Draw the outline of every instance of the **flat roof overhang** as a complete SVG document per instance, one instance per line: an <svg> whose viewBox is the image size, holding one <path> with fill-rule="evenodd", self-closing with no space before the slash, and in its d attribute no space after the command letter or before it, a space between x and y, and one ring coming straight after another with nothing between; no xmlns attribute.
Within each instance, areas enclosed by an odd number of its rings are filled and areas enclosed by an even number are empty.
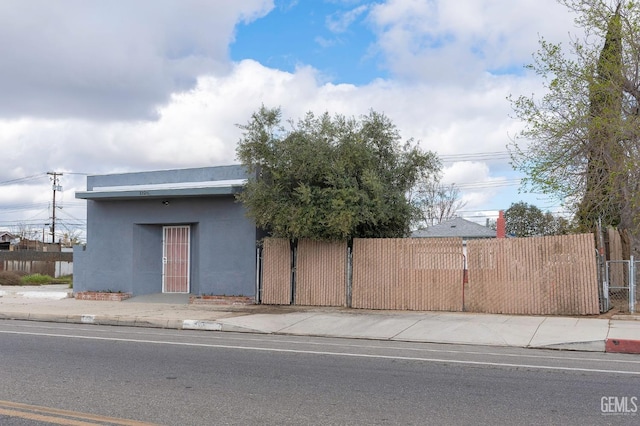
<svg viewBox="0 0 640 426"><path fill-rule="evenodd" d="M76 192L75 197L80 199L93 200L115 200L138 199L174 198L185 197L193 197L216 196L233 195L241 192L246 179L240 180L199 182L152 184L134 185L107 187L96 187L90 190Z"/></svg>

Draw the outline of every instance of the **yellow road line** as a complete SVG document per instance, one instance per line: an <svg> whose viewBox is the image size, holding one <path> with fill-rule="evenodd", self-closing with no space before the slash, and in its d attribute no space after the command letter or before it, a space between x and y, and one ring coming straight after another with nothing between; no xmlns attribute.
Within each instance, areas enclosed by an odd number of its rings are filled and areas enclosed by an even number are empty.
<svg viewBox="0 0 640 426"><path fill-rule="evenodd" d="M8 410L0 408L0 414L5 415L11 417L16 417L31 420L33 420L67 426L95 426L97 423L90 423L68 419L43 415L36 414L22 411Z"/></svg>
<svg viewBox="0 0 640 426"><path fill-rule="evenodd" d="M102 424L126 426L158 426L150 423L118 418L108 417L85 413L32 405L0 400L0 414L10 416L68 426L94 426L97 424Z"/></svg>

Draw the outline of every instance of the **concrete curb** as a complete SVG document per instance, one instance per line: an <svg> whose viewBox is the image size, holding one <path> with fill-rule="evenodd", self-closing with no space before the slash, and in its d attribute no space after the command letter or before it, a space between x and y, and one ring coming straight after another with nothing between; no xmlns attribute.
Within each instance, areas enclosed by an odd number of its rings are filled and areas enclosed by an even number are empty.
<svg viewBox="0 0 640 426"><path fill-rule="evenodd" d="M442 340L424 335L420 338L403 338L397 334L391 337L369 333L365 335L341 332L335 333L304 328L291 331L290 326L261 329L252 328L251 322L245 325L232 324L223 319L217 320L175 319L160 319L147 316L103 314L59 314L26 312L0 313L0 320L12 320L35 321L55 323L67 323L91 325L119 326L187 330L283 335L289 335L340 338L352 338L376 340L422 342L426 343L471 345L478 344L489 346L518 347L534 349L561 350L631 354L640 354L640 339L634 339L637 335L623 333L629 326L618 327L616 335L621 338L608 338L584 341L564 342L536 344L500 344L482 343L469 341L455 342Z"/></svg>
<svg viewBox="0 0 640 426"><path fill-rule="evenodd" d="M607 339L605 343L605 351L609 353L617 353L636 354L640 354L640 340L624 339Z"/></svg>
<svg viewBox="0 0 640 426"><path fill-rule="evenodd" d="M136 327L153 328L182 329L182 320L164 320L131 316L116 316L100 315L84 314L82 315L74 315L69 317L69 322L81 324L98 325Z"/></svg>
<svg viewBox="0 0 640 426"><path fill-rule="evenodd" d="M606 344L605 340L595 340L593 341L573 342L561 343L545 345L529 345L525 347L533 349L540 349L563 350L570 351L593 352L606 352Z"/></svg>
<svg viewBox="0 0 640 426"><path fill-rule="evenodd" d="M223 332L238 332L243 333L266 334L274 334L267 331L229 324L223 322L217 321L195 320L183 320L180 329L191 330L218 331Z"/></svg>
<svg viewBox="0 0 640 426"><path fill-rule="evenodd" d="M222 324L216 321L191 320L183 320L181 328L187 330L194 330L217 331L222 331L223 327Z"/></svg>
<svg viewBox="0 0 640 426"><path fill-rule="evenodd" d="M183 330L195 330L208 331L231 332L253 333L258 334L272 334L269 332L235 325L227 324L218 321L196 320L182 320L170 319L164 320L131 316L114 316L89 314L73 315L63 315L19 312L6 314L0 313L0 320L14 320L78 324L153 328L157 328Z"/></svg>
<svg viewBox="0 0 640 426"><path fill-rule="evenodd" d="M616 314L611 317L612 320L638 321L640 321L640 314Z"/></svg>

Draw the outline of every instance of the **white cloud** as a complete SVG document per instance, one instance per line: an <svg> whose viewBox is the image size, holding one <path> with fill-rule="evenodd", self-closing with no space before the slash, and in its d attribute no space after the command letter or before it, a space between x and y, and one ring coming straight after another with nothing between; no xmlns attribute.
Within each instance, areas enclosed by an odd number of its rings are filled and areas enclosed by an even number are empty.
<svg viewBox="0 0 640 426"><path fill-rule="evenodd" d="M362 5L347 11L340 11L333 14L327 17L326 23L327 27L331 32L336 33L342 33L348 30L349 27L361 16L369 10L369 6L365 5Z"/></svg>
<svg viewBox="0 0 640 426"><path fill-rule="evenodd" d="M462 201L466 203L465 209L470 210L474 210L484 205L499 193L507 180L504 176L492 176L491 170L487 164L483 162L466 161L454 162L450 167L444 167L442 181L445 184L453 184L460 189L462 197Z"/></svg>
<svg viewBox="0 0 640 426"><path fill-rule="evenodd" d="M134 2L116 2L96 0L11 0L0 3L0 55L4 63L0 70L0 115L7 117L84 117L98 119L121 119L152 118L157 105L165 103L173 92L193 87L199 75L212 72L219 73L228 68L228 46L234 35L234 27L238 21L249 21L263 15L273 7L271 0L247 0L240 2L213 2L206 0L183 0L179 2L160 0L138 0Z"/></svg>
<svg viewBox="0 0 640 426"><path fill-rule="evenodd" d="M4 131L0 136L0 143L6 150L11 166L2 173L8 178L34 174L47 170L63 170L95 174L100 173L227 164L235 162L235 146L241 134L235 124L244 124L261 105L282 107L284 117L297 119L307 111L338 113L349 116L365 114L371 109L386 113L398 126L404 139L412 137L421 141L422 148L436 151L440 155L497 151L504 151L507 139L506 131L513 123L506 115L509 106L503 98L513 81L492 79L493 86L474 92L433 87L426 85L409 85L380 80L363 87L344 84L319 83L321 77L312 68L304 67L290 73L267 68L254 61L247 60L234 65L230 73L200 77L195 88L190 91L174 94L167 105L158 110L158 121L110 122L79 120L6 120L0 123ZM491 181L488 165L475 162L471 168L467 163L461 170L476 173L474 178L456 180L456 183ZM496 192L479 189L473 193L474 203L485 201ZM455 176L451 168L446 177Z"/></svg>
<svg viewBox="0 0 640 426"><path fill-rule="evenodd" d="M383 55L387 67L399 78L427 80L433 84L448 84L454 81L460 86L473 83L487 70L511 69L513 65L529 62L531 53L537 50L538 35L543 34L553 41L566 40L573 18L566 9L554 0L522 0L518 1L474 0L449 1L439 0L390 0L373 7L369 19L378 35L378 46Z"/></svg>

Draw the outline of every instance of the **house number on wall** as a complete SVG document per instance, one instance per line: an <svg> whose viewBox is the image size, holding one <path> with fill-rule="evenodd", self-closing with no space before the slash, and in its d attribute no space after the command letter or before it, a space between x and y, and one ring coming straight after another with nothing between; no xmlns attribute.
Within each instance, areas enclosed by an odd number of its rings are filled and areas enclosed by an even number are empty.
<svg viewBox="0 0 640 426"><path fill-rule="evenodd" d="M139 195L144 196L149 195L149 192L147 191L141 191L140 190Z"/></svg>

